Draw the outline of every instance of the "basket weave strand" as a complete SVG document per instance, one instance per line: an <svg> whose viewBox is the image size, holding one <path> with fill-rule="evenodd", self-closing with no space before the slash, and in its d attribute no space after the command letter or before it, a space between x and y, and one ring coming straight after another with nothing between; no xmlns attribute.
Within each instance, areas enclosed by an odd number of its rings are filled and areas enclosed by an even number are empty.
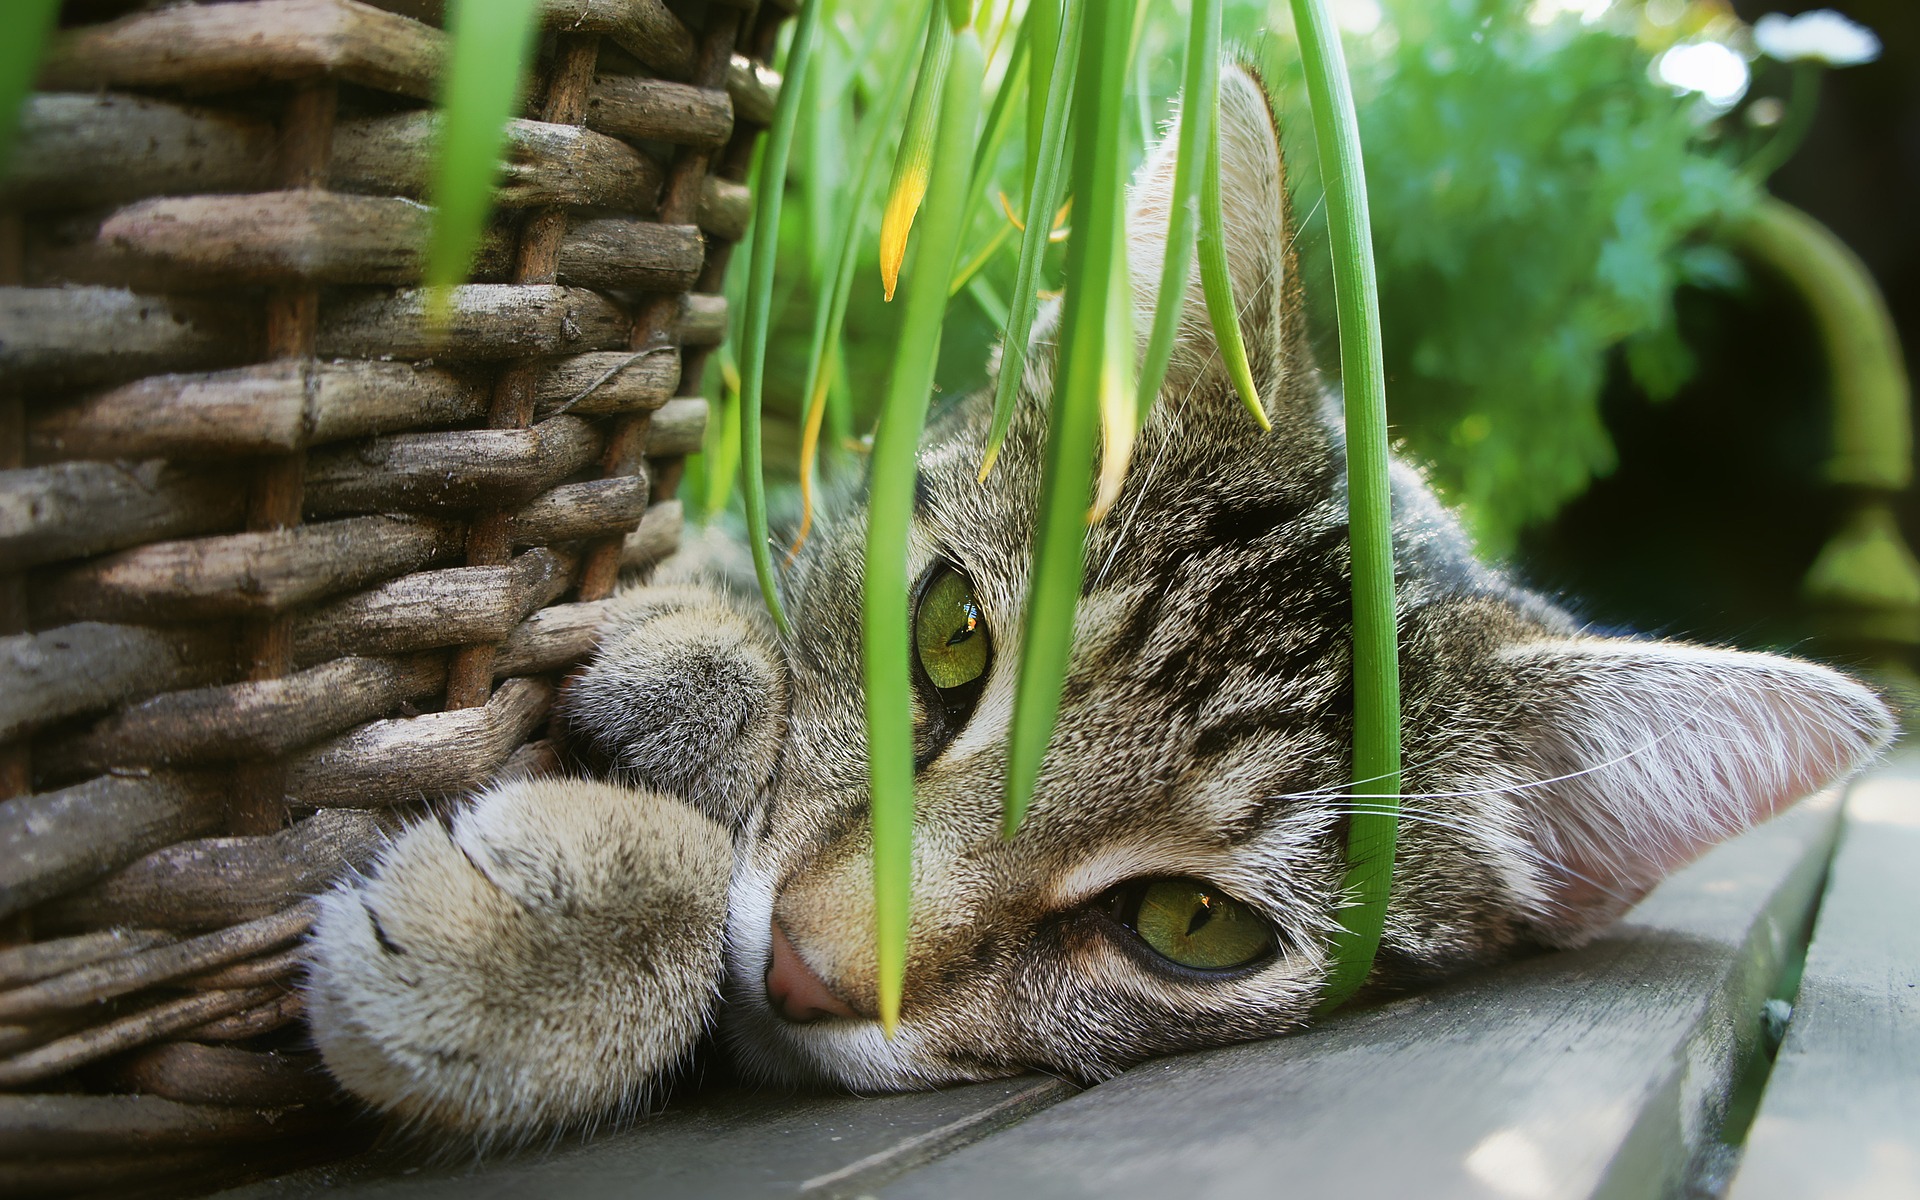
<svg viewBox="0 0 1920 1200"><path fill-rule="evenodd" d="M679 459L698 447L707 417L698 377L728 322L720 281L752 206L742 180L780 82L766 65L790 3L547 0L540 68L510 146L473 282L455 289L438 326L418 285L436 117L429 106L447 50L438 0L247 0L159 5L76 3L49 52L0 193L0 1192L61 1193L130 1185L190 1192L341 1152L364 1136L305 1046L297 981L313 895L372 854L400 821L488 782L560 770L564 760L546 728L563 677L590 652L617 578L670 554L680 536Z"/></svg>

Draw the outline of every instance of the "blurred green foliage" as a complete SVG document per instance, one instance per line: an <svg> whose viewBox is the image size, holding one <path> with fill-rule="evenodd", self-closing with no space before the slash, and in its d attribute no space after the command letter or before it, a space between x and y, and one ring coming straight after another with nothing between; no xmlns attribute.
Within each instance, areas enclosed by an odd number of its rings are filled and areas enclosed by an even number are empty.
<svg viewBox="0 0 1920 1200"><path fill-rule="evenodd" d="M1711 26L1716 37L1741 32L1714 0L1697 0L1655 25L1640 4L1621 1L1590 19L1521 0L1384 0L1378 12L1357 1L1347 40L1371 192L1381 289L1393 429L1465 513L1487 550L1505 552L1523 526L1546 519L1615 461L1597 397L1616 352L1650 398L1668 396L1691 372L1691 358L1675 327L1671 297L1680 283L1728 283L1739 271L1713 231L1756 201L1759 185L1740 170L1720 113L1656 80L1651 67L1660 51ZM917 50L917 8L833 0L789 172L767 390L769 470L793 475L808 337L831 229L844 217L862 120L876 104L885 64ZM1324 371L1337 369L1321 190L1287 5L1228 0L1225 41L1263 69L1282 113L1317 355ZM878 200L873 198L842 348L847 417L823 444L826 475L861 468L855 437L870 428L899 317L882 299L877 258ZM981 387L1013 283L1019 238L1004 239L949 312L937 380L953 396ZM1173 107L1186 5L1151 0L1123 121L1135 161ZM1021 206L1025 154L1017 121L974 204L963 259L989 244L1007 220L996 193ZM1013 40L1006 39L988 72L996 88ZM710 394L727 401L716 370ZM1045 275L1058 280L1058 254Z"/></svg>

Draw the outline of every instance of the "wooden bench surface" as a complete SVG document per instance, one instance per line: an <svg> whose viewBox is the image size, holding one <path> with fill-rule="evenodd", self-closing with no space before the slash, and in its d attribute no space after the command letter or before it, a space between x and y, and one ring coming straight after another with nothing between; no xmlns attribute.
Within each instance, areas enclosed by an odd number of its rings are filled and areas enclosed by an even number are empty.
<svg viewBox="0 0 1920 1200"><path fill-rule="evenodd" d="M1740 1071L1763 1061L1762 1009L1795 956L1833 865L1800 1001L1731 1194L1736 1200L1827 1195L1920 1197L1920 768L1919 758L1878 771L1854 789L1849 815L1835 793L1814 798L1676 874L1594 945L1505 965L1374 1009L1341 1014L1297 1036L1150 1062L1087 1091L1043 1077L888 1097L719 1093L695 1097L632 1129L479 1167L425 1167L382 1155L254 1185L231 1196L286 1200L331 1193L410 1200L522 1196L1247 1197L1638 1197L1719 1191L1738 1153L1718 1140Z"/></svg>

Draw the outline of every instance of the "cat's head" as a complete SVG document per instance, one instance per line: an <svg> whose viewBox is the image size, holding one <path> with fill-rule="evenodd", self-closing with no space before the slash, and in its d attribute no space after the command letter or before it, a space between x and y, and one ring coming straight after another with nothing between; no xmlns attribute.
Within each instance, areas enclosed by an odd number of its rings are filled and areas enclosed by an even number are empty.
<svg viewBox="0 0 1920 1200"><path fill-rule="evenodd" d="M919 759L912 934L900 1031L889 1041L878 1024L859 628L863 515L855 510L828 524L789 573L788 723L767 806L748 836L730 898L729 1026L746 1061L774 1073L884 1089L1033 1068L1095 1078L1155 1054L1278 1033L1304 1023L1325 988L1352 797L1348 558L1342 444L1308 353L1276 127L1260 83L1236 68L1222 78L1222 162L1228 254L1244 340L1275 428L1263 434L1236 400L1194 285L1170 373L1117 504L1091 534L1070 672L1056 730L1024 828L1004 841L999 818L1054 352L1047 323L1036 336L1014 430L991 478L977 483L991 396L960 401L923 441L911 544ZM1534 947L1578 944L1702 849L1853 769L1890 737L1890 715L1873 693L1834 671L1786 658L1590 635L1552 605L1475 562L1462 531L1411 468L1396 466L1394 498L1405 759L1399 863L1373 987L1403 986ZM1172 162L1164 147L1145 164L1130 198L1129 255L1143 338L1161 268Z"/></svg>

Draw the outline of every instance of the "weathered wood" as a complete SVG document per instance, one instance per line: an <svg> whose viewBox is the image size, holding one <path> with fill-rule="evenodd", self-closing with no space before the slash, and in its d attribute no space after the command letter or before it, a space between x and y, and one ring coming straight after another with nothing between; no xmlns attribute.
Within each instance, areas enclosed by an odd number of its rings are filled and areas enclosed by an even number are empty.
<svg viewBox="0 0 1920 1200"><path fill-rule="evenodd" d="M680 355L673 347L655 347L641 351L605 351L576 355L542 364L534 382L535 417L542 419L563 411L585 416L654 410L673 396L680 383Z"/></svg>
<svg viewBox="0 0 1920 1200"><path fill-rule="evenodd" d="M1149 1063L879 1190L886 1197L1020 1194L1035 1197L1269 1197L1279 1179L1291 1193L1317 1196L1526 1197L1530 1198L1683 1195L1690 1161L1711 1142L1738 1065L1758 1040L1761 1008L1813 903L1836 828L1837 807L1831 794L1721 847L1671 878L1620 924L1583 950L1541 956L1464 978L1408 999L1336 1017L1300 1035ZM1392 1153L1372 1152L1355 1131L1378 1131L1391 1114Z"/></svg>
<svg viewBox="0 0 1920 1200"><path fill-rule="evenodd" d="M163 694L107 715L85 730L43 740L35 755L42 771L67 777L128 767L173 765L275 757L391 711L403 701L434 693L444 684L445 664L437 657L399 659L346 656L285 676Z"/></svg>
<svg viewBox="0 0 1920 1200"><path fill-rule="evenodd" d="M565 764L558 744L549 738L543 738L521 745L494 774L489 781L495 784L556 775L564 772Z"/></svg>
<svg viewBox="0 0 1920 1200"><path fill-rule="evenodd" d="M14 1089L65 1073L86 1064L273 999L279 989L268 987L189 995L95 1026L0 1060L0 1089ZM0 1114L0 1153L8 1149L9 1133Z"/></svg>
<svg viewBox="0 0 1920 1200"><path fill-rule="evenodd" d="M728 309L725 295L690 293L681 298L680 317L676 327L677 340L684 346L710 346L719 344L726 335L728 323Z"/></svg>
<svg viewBox="0 0 1920 1200"><path fill-rule="evenodd" d="M301 448L401 428L414 429L472 421L485 411L486 386L468 374L405 363L362 361L324 362L285 360L210 373L161 375L139 380L39 414L29 423L30 445L38 456L68 458L199 458L293 453Z"/></svg>
<svg viewBox="0 0 1920 1200"><path fill-rule="evenodd" d="M249 920L279 910L290 896L311 895L347 869L367 862L385 836L375 814L349 810L325 810L279 833L248 837L216 838L185 842L153 853L86 890L65 896L36 910L36 916L49 930L71 931L132 922L162 929L204 929Z"/></svg>
<svg viewBox="0 0 1920 1200"><path fill-rule="evenodd" d="M115 1082L122 1087L184 1103L216 1104L260 1109L331 1104L340 1094L316 1055L272 1051L262 1052L184 1042L170 1042L142 1051L116 1073Z"/></svg>
<svg viewBox="0 0 1920 1200"><path fill-rule="evenodd" d="M647 221L611 217L576 221L567 230L560 249L559 276L563 281L590 288L659 292L681 292L695 285L704 260L705 244L697 226L663 224Z"/></svg>
<svg viewBox="0 0 1920 1200"><path fill-rule="evenodd" d="M224 793L217 780L190 775L160 774L145 776L103 776L63 790L17 797L0 803L0 915L12 914L127 865L154 849L220 828L225 815Z"/></svg>
<svg viewBox="0 0 1920 1200"><path fill-rule="evenodd" d="M693 36L661 0L543 0L543 18L549 28L578 33L600 33L608 36L634 56L660 74L673 79L685 79L692 71L694 59Z"/></svg>
<svg viewBox="0 0 1920 1200"><path fill-rule="evenodd" d="M596 78L588 104L586 119L589 128L632 141L661 141L711 150L724 145L733 131L733 106L727 92L637 76L603 74Z"/></svg>
<svg viewBox="0 0 1920 1200"><path fill-rule="evenodd" d="M496 677L538 674L557 669L590 653L597 643L599 632L609 615L609 603L605 600L553 606L533 614L509 635L496 657Z"/></svg>
<svg viewBox="0 0 1920 1200"><path fill-rule="evenodd" d="M149 374L225 365L254 355L260 336L259 315L238 304L143 295L116 288L84 287L38 288L0 287L0 380L71 386L112 382Z"/></svg>
<svg viewBox="0 0 1920 1200"><path fill-rule="evenodd" d="M531 497L593 461L602 449L602 431L583 418L563 414L526 429L488 429L392 435L314 452L309 456L305 491L307 513L317 515L424 508L466 509L485 503L510 503Z"/></svg>
<svg viewBox="0 0 1920 1200"><path fill-rule="evenodd" d="M157 195L259 190L269 186L274 139L272 128L265 122L223 110L185 106L132 94L33 94L22 110L18 138L6 175L0 178L0 203L28 208L71 208L111 204Z"/></svg>
<svg viewBox="0 0 1920 1200"><path fill-rule="evenodd" d="M182 1036L190 1039L211 1042L242 1041L283 1028L299 1019L304 1013L303 996L296 990L283 988L270 1000L189 1028Z"/></svg>
<svg viewBox="0 0 1920 1200"><path fill-rule="evenodd" d="M228 638L217 628L160 629L82 622L39 633L0 638L0 741L12 739L53 721L165 691L212 682L226 672Z"/></svg>
<svg viewBox="0 0 1920 1200"><path fill-rule="evenodd" d="M509 525L510 537L515 546L538 546L608 535L633 529L646 512L649 493L648 479L642 474L563 485L533 500L511 518Z"/></svg>
<svg viewBox="0 0 1920 1200"><path fill-rule="evenodd" d="M309 955L303 945L295 945L274 953L231 964L185 980L185 985L196 990L220 990L288 980L303 973Z"/></svg>
<svg viewBox="0 0 1920 1200"><path fill-rule="evenodd" d="M446 55L446 34L425 25L351 0L245 0L234 3L159 9L69 31L54 37L39 75L42 89L82 91L114 87L170 87L209 92L324 76L430 100Z"/></svg>
<svg viewBox="0 0 1920 1200"><path fill-rule="evenodd" d="M575 126L528 120L509 121L504 166L494 192L495 203L507 209L552 205L613 208L645 215L654 211L662 175L655 160L614 137ZM331 186L337 190L428 198L440 123L435 112L424 110L341 122L335 133Z"/></svg>
<svg viewBox="0 0 1920 1200"><path fill-rule="evenodd" d="M39 278L86 283L116 283L172 289L258 284L411 284L420 280L433 212L421 204L397 197L355 195L303 189L235 195L170 196L137 201L107 216L88 243L83 228L61 240L76 243L62 250L44 251L29 266ZM505 267L506 245L496 232L481 246L479 273L492 276Z"/></svg>
<svg viewBox="0 0 1920 1200"><path fill-rule="evenodd" d="M0 1155L15 1158L109 1153L145 1149L259 1141L274 1134L277 1129L303 1126L292 1114L265 1112L235 1106L189 1105L152 1096L0 1095Z"/></svg>
<svg viewBox="0 0 1920 1200"><path fill-rule="evenodd" d="M375 1158L296 1174L236 1194L232 1200L319 1200L338 1196L403 1200L468 1200L478 1192L490 1196L564 1196L595 1200L627 1196L851 1198L874 1193L890 1178L1017 1123L1077 1093L1074 1086L1062 1080L1030 1075L1010 1079L879 1097L717 1088L683 1099L627 1131L493 1163L477 1176L469 1165L407 1163L403 1169Z"/></svg>
<svg viewBox="0 0 1920 1200"><path fill-rule="evenodd" d="M145 461L73 462L0 471L0 569L16 569L114 550L158 539L216 531L240 525L244 515L244 499L228 483L158 459Z"/></svg>
<svg viewBox="0 0 1920 1200"><path fill-rule="evenodd" d="M306 934L317 914L316 902L307 900L267 916L204 935L89 964L27 986L0 993L0 1020L19 1021L95 1004L222 966L288 943ZM228 979L228 988L256 985L262 980Z"/></svg>
<svg viewBox="0 0 1920 1200"><path fill-rule="evenodd" d="M681 397L669 401L653 413L646 442L646 451L649 457L673 457L698 452L704 437L708 412L706 400L699 397Z"/></svg>
<svg viewBox="0 0 1920 1200"><path fill-rule="evenodd" d="M572 562L547 549L534 549L505 566L452 568L409 575L369 591L339 600L297 620L293 633L295 662L307 664L349 652L395 653L502 639L532 611L551 601L571 583Z"/></svg>
<svg viewBox="0 0 1920 1200"><path fill-rule="evenodd" d="M781 77L769 68L741 54L734 54L727 74L727 90L731 98L736 121L758 126L766 126L771 124L781 84Z"/></svg>
<svg viewBox="0 0 1920 1200"><path fill-rule="evenodd" d="M45 576L34 593L36 619L42 624L94 620L177 620L276 612L398 575L459 550L459 527L415 517L355 517L289 529L147 545Z"/></svg>
<svg viewBox="0 0 1920 1200"><path fill-rule="evenodd" d="M630 320L616 305L591 290L558 286L474 284L451 288L444 328L436 327L429 315L427 294L417 288L349 296L323 308L317 343L318 354L330 356L452 361L486 361L624 347L630 334Z"/></svg>
<svg viewBox="0 0 1920 1200"><path fill-rule="evenodd" d="M1920 924L1920 872L1920 761L1909 755L1858 784L1848 798L1844 830L1812 938L1792 1015L1755 1118L1728 1200L1920 1196Z"/></svg>
<svg viewBox="0 0 1920 1200"><path fill-rule="evenodd" d="M288 764L287 790L291 802L313 806L385 805L420 796L454 794L483 784L546 716L554 692L550 685L533 679L510 679L499 687L485 706L373 723L293 757Z"/></svg>
<svg viewBox="0 0 1920 1200"><path fill-rule="evenodd" d="M652 566L672 553L680 543L684 523L683 504L677 499L662 501L650 507L635 530L627 535L623 546L620 565L624 569L643 569Z"/></svg>
<svg viewBox="0 0 1920 1200"><path fill-rule="evenodd" d="M117 928L109 930L0 948L0 988L13 989L113 958L134 954L174 941L173 935L161 931Z"/></svg>
<svg viewBox="0 0 1920 1200"><path fill-rule="evenodd" d="M698 210L698 222L701 229L710 234L728 241L738 241L744 236L752 213L752 194L747 186L715 176L708 176L704 182Z"/></svg>

